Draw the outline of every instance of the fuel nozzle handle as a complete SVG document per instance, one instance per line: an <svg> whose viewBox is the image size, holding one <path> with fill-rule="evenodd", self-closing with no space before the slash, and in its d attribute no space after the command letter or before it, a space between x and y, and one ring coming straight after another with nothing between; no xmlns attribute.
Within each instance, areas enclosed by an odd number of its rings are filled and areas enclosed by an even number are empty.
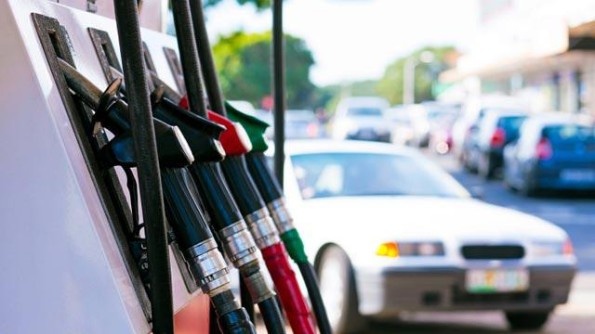
<svg viewBox="0 0 595 334"><path fill-rule="evenodd" d="M218 139L225 128L218 124L181 108L163 94L165 90L158 88L151 94L151 98L153 106L153 113L156 118L178 127L184 135L197 162L219 162L225 158L225 153Z"/></svg>
<svg viewBox="0 0 595 334"><path fill-rule="evenodd" d="M103 92L73 67L63 60L58 59L61 68L70 89L88 106L96 112L93 118L95 125L94 133L103 125L117 136L101 149L105 162L108 167L119 165L131 167L136 165L135 161L128 105L119 94L121 79L117 79L111 82ZM153 118L160 164L169 167L180 167L189 165L194 161L194 157L181 131L176 127L159 120Z"/></svg>
<svg viewBox="0 0 595 334"><path fill-rule="evenodd" d="M243 156L251 150L252 146L248 137L242 126L229 120L229 119L209 110L208 115L209 119L222 125L226 128L221 137L221 143L226 153L227 157L221 164L223 172L240 210L244 216L265 208L265 204L262 200L254 184L249 175Z"/></svg>

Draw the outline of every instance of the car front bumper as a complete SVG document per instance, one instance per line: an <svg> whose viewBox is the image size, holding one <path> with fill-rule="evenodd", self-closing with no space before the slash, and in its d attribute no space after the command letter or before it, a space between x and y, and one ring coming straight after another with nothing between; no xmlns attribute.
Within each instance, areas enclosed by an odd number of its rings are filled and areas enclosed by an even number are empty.
<svg viewBox="0 0 595 334"><path fill-rule="evenodd" d="M402 311L474 310L523 310L552 309L557 305L567 302L573 277L576 271L575 266L551 266L529 267L529 287L527 291L504 293L467 293L465 287L466 269L447 267L425 269L413 269L395 268L373 273L356 272L356 280L359 302L359 310L362 315L378 317L391 317Z"/></svg>

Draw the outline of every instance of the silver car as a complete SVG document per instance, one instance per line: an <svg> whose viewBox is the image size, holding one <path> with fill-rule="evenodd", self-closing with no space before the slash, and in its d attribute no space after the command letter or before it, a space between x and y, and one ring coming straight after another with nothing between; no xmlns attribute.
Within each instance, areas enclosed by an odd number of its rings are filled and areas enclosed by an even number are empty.
<svg viewBox="0 0 595 334"><path fill-rule="evenodd" d="M294 212L296 226L301 232L319 275L321 290L334 331L346 333L361 330L369 318L385 319L395 317L402 311L443 310L503 310L511 329L534 329L542 327L556 306L566 302L576 269L576 261L568 234L555 225L536 217L475 199L448 174L412 148L397 148L391 144L351 141L310 140L287 142L286 149L288 158L285 174L285 189L289 204Z"/></svg>

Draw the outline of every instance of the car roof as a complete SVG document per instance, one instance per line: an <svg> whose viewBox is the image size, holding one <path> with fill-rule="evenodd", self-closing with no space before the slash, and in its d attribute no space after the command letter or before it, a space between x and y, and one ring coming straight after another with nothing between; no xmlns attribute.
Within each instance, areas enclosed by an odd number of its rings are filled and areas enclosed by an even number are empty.
<svg viewBox="0 0 595 334"><path fill-rule="evenodd" d="M583 118L579 115L567 113L559 112L548 112L546 113L541 113L533 115L527 120L530 121L541 126L556 124L583 124L588 125L589 119Z"/></svg>
<svg viewBox="0 0 595 334"><path fill-rule="evenodd" d="M367 141L347 140L319 139L297 140L288 140L285 144L285 150L290 154L322 153L335 152L389 154L412 155L418 153L413 149L393 144Z"/></svg>

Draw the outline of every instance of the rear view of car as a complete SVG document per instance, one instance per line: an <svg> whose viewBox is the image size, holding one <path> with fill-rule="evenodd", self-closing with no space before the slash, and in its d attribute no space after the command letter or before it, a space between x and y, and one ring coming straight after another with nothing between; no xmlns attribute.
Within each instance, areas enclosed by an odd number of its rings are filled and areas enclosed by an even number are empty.
<svg viewBox="0 0 595 334"><path fill-rule="evenodd" d="M342 100L338 103L332 126L332 137L336 139L352 139L389 142L391 129L385 116L385 111L389 106L388 102L384 99L379 97L350 97Z"/></svg>
<svg viewBox="0 0 595 334"><path fill-rule="evenodd" d="M285 137L288 139L296 139L315 138L319 137L322 133L320 124L315 114L312 110L304 109L288 109L285 113Z"/></svg>
<svg viewBox="0 0 595 334"><path fill-rule="evenodd" d="M536 121L527 125L527 133L523 132L519 142L506 153L506 162L512 165L505 170L505 181L511 188L520 190L529 195L543 189L558 190L595 190L595 129L592 124L586 124L569 116L553 120Z"/></svg>
<svg viewBox="0 0 595 334"><path fill-rule="evenodd" d="M521 111L492 110L487 112L478 127L477 142L476 148L478 151L476 155L477 159L476 165L478 173L486 179L490 179L502 168L504 163L503 156L504 147L510 143L516 141L519 136L519 130L523 122L528 115Z"/></svg>

